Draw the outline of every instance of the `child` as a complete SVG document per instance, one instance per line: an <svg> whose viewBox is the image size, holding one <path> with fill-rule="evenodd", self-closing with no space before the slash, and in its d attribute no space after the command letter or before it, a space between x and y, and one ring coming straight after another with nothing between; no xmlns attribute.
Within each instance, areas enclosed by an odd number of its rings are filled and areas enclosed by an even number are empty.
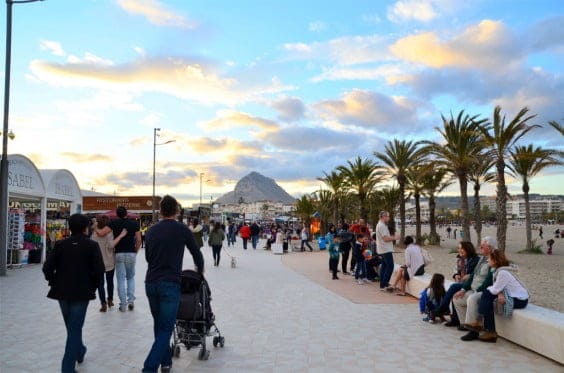
<svg viewBox="0 0 564 373"><path fill-rule="evenodd" d="M340 235L334 235L329 243L328 251L330 259L329 260L329 264L332 274L332 279L337 280L339 279L337 275L339 258L340 255L339 252Z"/></svg>
<svg viewBox="0 0 564 373"><path fill-rule="evenodd" d="M428 315L422 320L430 323L435 323L435 316L431 310L435 309L440 305L443 298L445 294L444 283L445 278L442 274L437 273L433 274L433 275L430 283L426 290L427 296L426 308L425 313ZM446 321L441 314L440 319L442 322Z"/></svg>
<svg viewBox="0 0 564 373"><path fill-rule="evenodd" d="M366 269L366 263L365 258L363 254L363 246L365 243L366 237L362 234L358 234L356 237L356 241L353 246L353 256L356 260L355 271L355 279L359 285L363 285L363 284L368 282L367 278Z"/></svg>

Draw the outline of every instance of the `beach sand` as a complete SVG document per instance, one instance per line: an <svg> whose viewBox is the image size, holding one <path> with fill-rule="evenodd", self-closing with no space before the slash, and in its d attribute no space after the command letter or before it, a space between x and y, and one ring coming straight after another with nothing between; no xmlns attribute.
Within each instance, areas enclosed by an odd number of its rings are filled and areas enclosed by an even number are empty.
<svg viewBox="0 0 564 373"><path fill-rule="evenodd" d="M517 253L525 248L526 234L524 225L509 225L507 234L506 255L508 259L519 267L519 276L530 292L530 302L536 305L564 312L564 238L554 238L554 230L559 227L561 231L564 227L543 225L544 234L542 241L538 236L538 230L533 230L533 237L546 253L547 248L546 241L551 238L555 240L553 248L553 255L538 255ZM459 240L446 238L446 225L437 230L441 238L441 246L425 246L432 254L434 261L426 270L427 273L442 273L447 279L451 279L456 264L456 253L449 253L457 247ZM486 236L496 236L496 226L487 226L482 229L482 238ZM395 263L404 263L403 249L398 249L394 256ZM406 234L415 235L415 226L407 226ZM471 229L472 242L476 245L476 236L475 231ZM422 233L429 233L428 225L422 227ZM459 231L461 226L451 226Z"/></svg>

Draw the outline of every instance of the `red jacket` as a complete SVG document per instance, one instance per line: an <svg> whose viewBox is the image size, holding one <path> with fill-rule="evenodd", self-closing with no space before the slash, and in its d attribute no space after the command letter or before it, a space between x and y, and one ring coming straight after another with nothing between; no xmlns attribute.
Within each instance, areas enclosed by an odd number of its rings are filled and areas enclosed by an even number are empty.
<svg viewBox="0 0 564 373"><path fill-rule="evenodd" d="M247 238L247 239L251 237L251 231L249 226L247 225L243 225L240 229L240 234L241 238Z"/></svg>

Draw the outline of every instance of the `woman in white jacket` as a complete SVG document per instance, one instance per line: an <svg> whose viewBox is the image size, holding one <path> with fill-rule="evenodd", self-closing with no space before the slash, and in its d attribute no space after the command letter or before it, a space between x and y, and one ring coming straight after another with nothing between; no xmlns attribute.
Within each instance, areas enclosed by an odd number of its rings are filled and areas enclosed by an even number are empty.
<svg viewBox="0 0 564 373"><path fill-rule="evenodd" d="M471 324L464 325L467 329L479 332L483 331L479 336L480 340L486 342L496 342L497 338L497 334L495 330L495 322L493 302L497 299L498 302L503 305L509 302L513 305L513 309L521 309L526 307L528 303L529 295L528 291L517 277L517 269L510 266L504 252L496 249L490 254L489 261L490 268L495 271L493 275L493 284L484 291L480 299L478 320Z"/></svg>

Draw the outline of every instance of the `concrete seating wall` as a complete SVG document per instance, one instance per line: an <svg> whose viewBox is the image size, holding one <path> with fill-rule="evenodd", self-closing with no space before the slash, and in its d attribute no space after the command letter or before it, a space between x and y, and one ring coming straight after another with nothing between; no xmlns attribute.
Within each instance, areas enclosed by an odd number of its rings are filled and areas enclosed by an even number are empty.
<svg viewBox="0 0 564 373"><path fill-rule="evenodd" d="M496 314L496 330L499 336L558 362L564 365L564 314L557 311L537 306L533 304L529 304L525 309L514 310L512 317L508 319ZM419 299L421 292L429 285L432 275L430 274L425 274L421 276L416 276L407 283L406 292ZM445 288L448 289L453 282L445 279ZM395 272L400 266L396 265Z"/></svg>

